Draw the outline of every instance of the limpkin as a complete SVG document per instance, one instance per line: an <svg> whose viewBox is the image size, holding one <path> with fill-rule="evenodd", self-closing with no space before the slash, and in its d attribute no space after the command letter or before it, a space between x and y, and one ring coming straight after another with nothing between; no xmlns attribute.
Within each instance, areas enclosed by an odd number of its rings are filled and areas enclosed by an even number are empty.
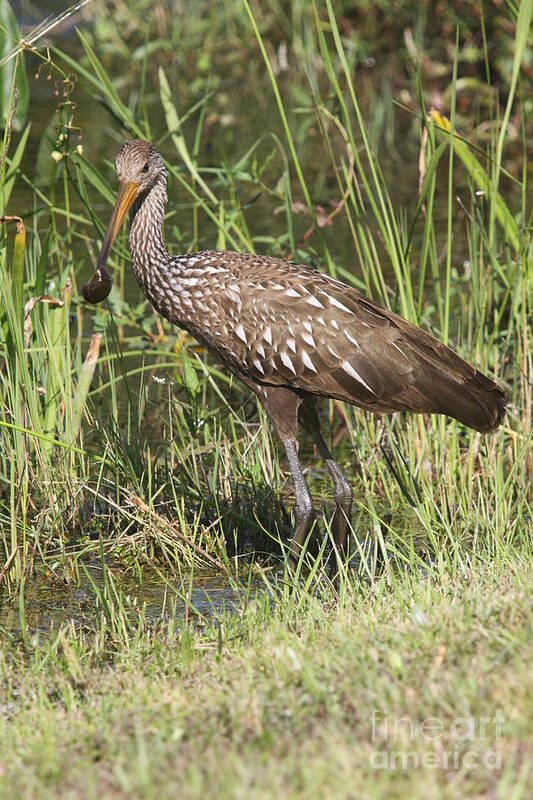
<svg viewBox="0 0 533 800"><path fill-rule="evenodd" d="M431 335L379 305L346 284L307 267L276 258L237 252L208 250L174 257L166 251L161 229L167 200L166 170L158 150L147 141L135 140L123 144L116 158L118 194L93 277L83 288L84 299L93 303L103 300L111 291L111 277L106 267L108 255L126 214L130 211L129 243L134 274L144 294L161 315L189 333L258 396L284 446L295 487L293 553L298 553L310 530L314 516L311 498L297 454L297 429L299 420L312 434L333 480L336 507L332 534L339 553L345 552L353 495L350 484L335 461L321 433L315 402L318 397L333 398L379 413L402 411L445 414L476 430L487 433L500 425L506 405L504 393L496 384Z"/></svg>

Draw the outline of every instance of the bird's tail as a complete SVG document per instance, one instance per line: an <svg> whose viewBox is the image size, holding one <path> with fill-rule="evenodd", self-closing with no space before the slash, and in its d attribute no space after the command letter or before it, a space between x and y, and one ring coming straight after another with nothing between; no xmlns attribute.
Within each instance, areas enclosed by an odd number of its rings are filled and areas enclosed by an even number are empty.
<svg viewBox="0 0 533 800"><path fill-rule="evenodd" d="M462 380L458 381L457 373L452 377L437 367L427 371L422 380L416 380L417 387L431 403L436 411L456 419L465 425L483 433L492 431L500 425L504 416L507 402L504 393L496 383L463 361L464 366ZM468 370L471 374L465 375Z"/></svg>

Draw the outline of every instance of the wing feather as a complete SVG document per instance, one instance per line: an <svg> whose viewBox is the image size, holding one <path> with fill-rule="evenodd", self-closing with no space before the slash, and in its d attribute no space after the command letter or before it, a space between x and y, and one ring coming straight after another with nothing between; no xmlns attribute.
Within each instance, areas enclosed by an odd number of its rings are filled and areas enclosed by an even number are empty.
<svg viewBox="0 0 533 800"><path fill-rule="evenodd" d="M268 258L240 255L235 274L240 286L241 307L234 325L233 345L243 365L243 372L260 382L286 386L313 394L336 398L379 412L402 410L448 414L479 430L488 430L500 423L505 407L505 396L497 385L431 335L390 311L381 307L351 287L306 267ZM255 288L260 282L261 292Z"/></svg>

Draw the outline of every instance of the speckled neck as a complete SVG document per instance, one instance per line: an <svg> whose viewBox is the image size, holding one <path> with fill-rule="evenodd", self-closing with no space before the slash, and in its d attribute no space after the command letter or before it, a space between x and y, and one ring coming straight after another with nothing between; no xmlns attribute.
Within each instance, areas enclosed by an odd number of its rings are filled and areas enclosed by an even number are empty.
<svg viewBox="0 0 533 800"><path fill-rule="evenodd" d="M189 261L195 259L191 256L171 256L166 250L162 229L167 200L166 176L161 175L149 190L138 198L132 207L130 214L130 227L129 240L133 271L141 289L150 302L158 312L171 321L189 329L193 309L189 299L189 292L183 284L190 283L189 272Z"/></svg>
<svg viewBox="0 0 533 800"><path fill-rule="evenodd" d="M130 228L129 239L133 270L142 289L152 300L150 288L153 282L154 273L167 270L170 257L166 250L163 238L162 228L167 199L166 177L160 176L148 192L141 195L133 205L130 214Z"/></svg>

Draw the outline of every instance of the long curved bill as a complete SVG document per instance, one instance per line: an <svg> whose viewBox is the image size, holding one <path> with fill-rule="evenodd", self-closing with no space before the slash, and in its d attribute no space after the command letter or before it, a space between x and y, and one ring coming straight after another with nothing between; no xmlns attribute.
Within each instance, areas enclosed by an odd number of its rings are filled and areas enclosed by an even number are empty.
<svg viewBox="0 0 533 800"><path fill-rule="evenodd" d="M98 303L108 297L112 287L112 278L106 266L110 251L127 213L138 195L139 189L139 183L131 181L120 184L115 204L98 258L96 271L88 283L82 287L82 294L89 303Z"/></svg>

